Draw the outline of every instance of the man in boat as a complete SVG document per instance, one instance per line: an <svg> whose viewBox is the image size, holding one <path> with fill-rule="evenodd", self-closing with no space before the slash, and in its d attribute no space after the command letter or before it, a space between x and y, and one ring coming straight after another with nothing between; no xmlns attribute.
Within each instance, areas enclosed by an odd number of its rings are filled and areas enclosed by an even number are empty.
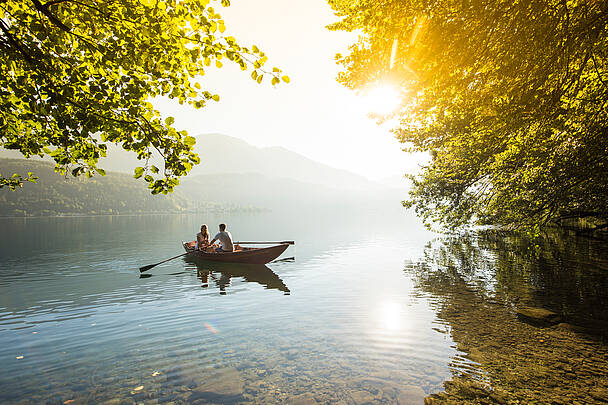
<svg viewBox="0 0 608 405"><path fill-rule="evenodd" d="M216 240L220 242L220 247L216 248L216 252L230 252L234 251L234 247L232 237L230 232L226 231L226 225L222 223L219 226L219 230L220 232L215 235L213 240L208 244L213 245Z"/></svg>

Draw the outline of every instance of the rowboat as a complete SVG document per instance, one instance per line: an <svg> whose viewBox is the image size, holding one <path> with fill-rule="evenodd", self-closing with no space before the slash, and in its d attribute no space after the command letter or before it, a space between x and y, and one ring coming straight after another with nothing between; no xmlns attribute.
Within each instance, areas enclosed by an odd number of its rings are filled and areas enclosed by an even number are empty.
<svg viewBox="0 0 608 405"><path fill-rule="evenodd" d="M286 250L289 245L288 243L282 243L274 246L259 248L238 247L234 252L216 252L211 249L204 251L194 249L194 243L190 242L183 242L183 246L186 252L189 252L188 257L211 261L235 263L254 264L266 264L272 261L281 255Z"/></svg>

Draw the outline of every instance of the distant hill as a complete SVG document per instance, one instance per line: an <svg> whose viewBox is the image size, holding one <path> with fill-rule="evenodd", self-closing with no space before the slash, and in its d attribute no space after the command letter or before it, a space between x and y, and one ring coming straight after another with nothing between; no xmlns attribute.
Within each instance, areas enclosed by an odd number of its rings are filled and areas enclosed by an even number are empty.
<svg viewBox="0 0 608 405"><path fill-rule="evenodd" d="M402 190L409 190L411 184L411 180L407 179L404 175L395 175L378 180L378 183L383 185L389 187Z"/></svg>
<svg viewBox="0 0 608 405"><path fill-rule="evenodd" d="M197 143L194 148L201 158L201 163L193 168L189 176L216 174L258 174L271 178L284 178L306 183L323 185L334 189L367 190L382 188L380 184L348 171L339 169L323 164L281 147L270 147L262 148L251 145L241 139L217 133L196 135ZM139 166L143 163L137 160L134 153L126 151L116 145L108 145L108 157L101 160L100 167L108 171L132 174L135 166ZM18 152L0 149L0 158L23 158ZM50 159L33 158L37 161L50 161Z"/></svg>
<svg viewBox="0 0 608 405"><path fill-rule="evenodd" d="M54 173L53 164L46 159L0 159L0 173L7 175L14 173L26 174L30 170L40 177L38 184L25 184L24 188L14 193L6 189L0 189L0 216L27 215L94 214L176 212L215 210L296 209L305 207L342 206L357 204L374 204L380 200L389 198L397 203L404 198L403 192L387 185L375 183L355 174L319 163L283 148L258 148L236 138L218 134L198 135L196 148L201 158L201 164L195 167L188 176L182 178L175 192L168 196L152 196L143 181L132 179L133 170L139 163L132 154L114 146L109 148L108 156L101 164L108 174L104 177L95 175L92 179L60 176ZM0 150L0 156L15 156L15 152Z"/></svg>
<svg viewBox="0 0 608 405"><path fill-rule="evenodd" d="M192 211L213 211L239 208L232 205L222 205L188 199L180 190L168 196L153 196L145 186L145 182L135 180L131 175L110 172L105 176L95 176L89 179L84 177L61 176L54 172L54 165L48 162L18 159L0 159L0 173L6 174L19 173L23 174L32 171L39 179L36 184L26 183L22 188L12 191L7 188L0 189L0 216L36 216L69 215L128 214L159 213L174 213Z"/></svg>
<svg viewBox="0 0 608 405"><path fill-rule="evenodd" d="M331 188L361 190L370 190L378 187L379 185L363 177L345 170L337 169L310 159L282 147L271 147L261 148L253 146L242 140L221 134L201 134L196 137L197 141L195 148L201 159L201 163L192 170L192 175L230 173L255 173L271 178L285 178L304 183L319 184Z"/></svg>
<svg viewBox="0 0 608 405"><path fill-rule="evenodd" d="M232 173L219 175L203 175L185 178L179 188L181 192L198 201L212 201L223 204L249 205L276 210L295 210L306 207L311 208L329 206L342 206L355 204L372 204L378 197L386 197L387 190L372 193L360 190L341 190L317 184L307 183L285 178L269 177L255 173ZM395 202L400 201L395 196Z"/></svg>
<svg viewBox="0 0 608 405"><path fill-rule="evenodd" d="M363 177L345 170L337 169L310 159L299 154L280 147L270 147L262 148L251 145L241 139L217 133L196 135L197 142L195 148L201 159L201 163L193 168L188 177L217 174L257 174L270 178L282 178L289 179L304 183L317 184L340 190L371 190L383 187ZM108 149L108 157L103 160L100 166L107 171L112 171L133 174L133 168L142 164L136 160L135 154L127 152L116 146L111 145ZM4 155L8 158L7 151L0 151L0 157ZM16 157L13 153L10 157Z"/></svg>

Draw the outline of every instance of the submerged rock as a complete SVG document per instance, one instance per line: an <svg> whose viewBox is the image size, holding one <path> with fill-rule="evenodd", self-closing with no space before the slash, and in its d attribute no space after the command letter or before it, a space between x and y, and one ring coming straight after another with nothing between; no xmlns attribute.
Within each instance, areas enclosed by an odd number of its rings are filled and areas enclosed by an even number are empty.
<svg viewBox="0 0 608 405"><path fill-rule="evenodd" d="M353 400L356 404L365 404L373 402L375 398L375 396L369 392L364 390L358 390L350 393L350 395Z"/></svg>
<svg viewBox="0 0 608 405"><path fill-rule="evenodd" d="M503 393L490 387L469 379L456 377L452 380L444 383L446 391L430 395L424 399L424 405L431 405L447 403L460 404L468 403L481 404L506 404L508 401Z"/></svg>
<svg viewBox="0 0 608 405"><path fill-rule="evenodd" d="M289 402L292 405L314 405L319 404L311 393L305 393L303 394L297 395L290 399Z"/></svg>
<svg viewBox="0 0 608 405"><path fill-rule="evenodd" d="M574 325L567 323L561 323L557 324L556 328L560 330L578 333L591 334L592 334L593 331L587 328L578 325Z"/></svg>
<svg viewBox="0 0 608 405"><path fill-rule="evenodd" d="M552 325L558 323L560 320L560 316L556 313L549 310L543 308L531 307L519 307L516 312L518 317L526 322L538 325Z"/></svg>
<svg viewBox="0 0 608 405"><path fill-rule="evenodd" d="M209 401L223 403L233 403L243 399L244 387L244 381L237 369L232 367L217 370L211 374L204 376L204 380L201 385L192 391L192 394L189 398L189 402L202 401Z"/></svg>
<svg viewBox="0 0 608 405"><path fill-rule="evenodd" d="M424 403L424 398L427 396L423 389L417 386L408 385L409 386L400 387L397 399L398 405L411 405L420 404Z"/></svg>

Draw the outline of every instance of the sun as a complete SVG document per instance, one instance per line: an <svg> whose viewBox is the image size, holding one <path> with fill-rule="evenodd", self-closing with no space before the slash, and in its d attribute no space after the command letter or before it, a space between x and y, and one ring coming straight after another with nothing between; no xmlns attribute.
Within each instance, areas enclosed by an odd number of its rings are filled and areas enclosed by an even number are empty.
<svg viewBox="0 0 608 405"><path fill-rule="evenodd" d="M365 101L371 113L379 115L387 115L393 113L398 108L402 101L401 95L395 87L388 84L380 84L370 88L365 94L364 92Z"/></svg>

